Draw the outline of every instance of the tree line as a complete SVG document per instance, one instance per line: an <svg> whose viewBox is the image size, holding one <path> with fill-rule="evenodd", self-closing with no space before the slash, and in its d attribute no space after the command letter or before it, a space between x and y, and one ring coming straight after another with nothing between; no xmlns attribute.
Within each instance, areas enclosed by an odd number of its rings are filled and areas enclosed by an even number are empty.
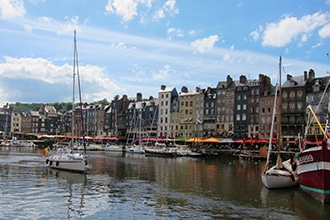
<svg viewBox="0 0 330 220"><path fill-rule="evenodd" d="M70 102L63 102L45 103L27 103L15 102L17 103L9 104L9 105L13 110L18 111L39 111L40 107L43 106L54 106L54 107L57 111L58 112L63 113L71 110L72 108L72 103ZM106 100L108 99L104 99L102 100L90 103L90 105L96 105L98 104L107 105L111 104Z"/></svg>

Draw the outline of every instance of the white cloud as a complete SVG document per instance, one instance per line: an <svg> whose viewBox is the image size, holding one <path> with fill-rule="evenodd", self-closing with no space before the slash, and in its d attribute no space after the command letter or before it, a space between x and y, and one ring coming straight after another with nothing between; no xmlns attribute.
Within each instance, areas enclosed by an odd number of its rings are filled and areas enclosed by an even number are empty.
<svg viewBox="0 0 330 220"><path fill-rule="evenodd" d="M153 16L153 20L157 21L158 20L165 18L165 13L167 13L171 15L174 15L179 13L179 9L176 6L176 0L167 0L162 7L157 10L156 11Z"/></svg>
<svg viewBox="0 0 330 220"><path fill-rule="evenodd" d="M147 23L147 16L151 10L153 5L154 0L108 0L106 7L105 5L106 14L115 14L121 17L123 22L127 22L132 20L136 17L139 17L139 21L142 23ZM167 14L174 15L179 13L179 10L176 6L176 0L167 0L162 6L157 8L151 12L153 21L157 21L165 18ZM140 6L145 6L146 10L144 12Z"/></svg>
<svg viewBox="0 0 330 220"><path fill-rule="evenodd" d="M193 35L197 32L195 30L191 30L187 33L190 35Z"/></svg>
<svg viewBox="0 0 330 220"><path fill-rule="evenodd" d="M164 79L169 77L170 66L169 65L165 65L163 69L159 70L159 72L158 73L153 75L153 79L155 80Z"/></svg>
<svg viewBox="0 0 330 220"><path fill-rule="evenodd" d="M26 11L24 7L24 2L21 0L1 0L0 3L0 8L1 18L6 19L11 19L17 17L22 17L25 15Z"/></svg>
<svg viewBox="0 0 330 220"><path fill-rule="evenodd" d="M250 37L251 35L254 41L258 41L260 37L260 32L264 31L263 30L263 27L261 26L259 26L256 30L251 32L250 35Z"/></svg>
<svg viewBox="0 0 330 220"><path fill-rule="evenodd" d="M116 44L114 43L111 44L111 47L116 48L122 49L126 49L127 47L124 42L120 42Z"/></svg>
<svg viewBox="0 0 330 220"><path fill-rule="evenodd" d="M152 2L155 0L139 0L141 3L142 4L146 5L148 8L151 8L152 4Z"/></svg>
<svg viewBox="0 0 330 220"><path fill-rule="evenodd" d="M212 35L206 38L200 39L199 39L195 41L191 42L191 45L196 48L199 52L204 53L211 50L214 46L215 44L219 39L218 35Z"/></svg>
<svg viewBox="0 0 330 220"><path fill-rule="evenodd" d="M159 9L154 13L153 18L153 20L159 20L165 18L165 14L163 9Z"/></svg>
<svg viewBox="0 0 330 220"><path fill-rule="evenodd" d="M133 19L134 17L138 15L137 10L137 2L133 0L108 0L108 2L106 6L106 11L109 13L114 13L122 17L123 21L129 21Z"/></svg>
<svg viewBox="0 0 330 220"><path fill-rule="evenodd" d="M57 20L51 19L53 18L43 16L38 18L38 23L34 25L33 29L41 29L56 30L56 33L59 35L66 33L72 33L74 29L75 30L78 32L80 32L82 30L79 24L79 17L77 16L69 17L65 17L65 22L58 22Z"/></svg>
<svg viewBox="0 0 330 220"><path fill-rule="evenodd" d="M184 34L182 30L180 29L172 28L168 28L167 33L167 34L170 40L173 36L180 38L185 36L184 35Z"/></svg>
<svg viewBox="0 0 330 220"><path fill-rule="evenodd" d="M299 42L302 43L308 39L312 34L315 29L320 28L325 25L329 23L329 15L325 13L318 12L311 15L304 16L299 19L295 17L286 17L277 23L268 23L263 34L263 40L262 45L265 46L281 47L287 45L300 36L302 41Z"/></svg>
<svg viewBox="0 0 330 220"><path fill-rule="evenodd" d="M36 81L34 90L38 91L38 85L41 84L58 85L59 89L64 83L71 87L72 66L68 64L64 64L60 66L54 64L49 60L42 58L13 58L6 56L4 62L0 64L0 77L4 80L31 80ZM106 77L103 69L99 67L91 65L86 65L84 66L79 66L79 71L81 78L81 83L83 86L83 90L87 92L83 94L85 100L94 100L98 100L111 96L111 92L115 91L121 90L119 86L118 86L107 77ZM59 91L54 91L55 96ZM105 97L104 93L108 93ZM111 91L108 90L110 86Z"/></svg>
<svg viewBox="0 0 330 220"><path fill-rule="evenodd" d="M322 38L325 38L330 37L330 23L326 24L328 25L323 26L319 32L319 36Z"/></svg>
<svg viewBox="0 0 330 220"><path fill-rule="evenodd" d="M226 61L230 61L231 59L230 55L227 53L223 55L223 60Z"/></svg>
<svg viewBox="0 0 330 220"><path fill-rule="evenodd" d="M164 6L165 7L163 8L171 13L178 14L179 12L179 10L176 6L176 0L167 0L169 1L165 2Z"/></svg>

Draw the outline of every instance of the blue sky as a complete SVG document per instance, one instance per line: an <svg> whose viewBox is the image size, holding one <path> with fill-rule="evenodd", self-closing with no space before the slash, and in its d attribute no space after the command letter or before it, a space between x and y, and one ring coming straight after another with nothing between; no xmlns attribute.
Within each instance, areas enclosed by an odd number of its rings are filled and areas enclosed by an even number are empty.
<svg viewBox="0 0 330 220"><path fill-rule="evenodd" d="M279 0L262 1L258 0L233 0L229 1L209 0L200 1L194 0L62 0L0 0L0 104L18 102L33 103L67 102L71 101L72 79L73 31L77 29L77 41L83 100L85 102L97 101L105 98L110 101L116 95L126 94L130 97L135 97L137 92L141 92L144 98L151 96L157 97L160 86L176 87L179 91L183 85L193 90L197 85L202 88L215 87L219 81L225 81L228 74L235 80L241 75L245 75L249 79L257 79L260 73L270 76L274 85L278 80L278 64L279 56L283 57L282 80L288 74L295 76L302 75L305 70L314 69L317 77L325 76L330 69L330 59L327 55L330 51L330 0L289 1Z"/></svg>

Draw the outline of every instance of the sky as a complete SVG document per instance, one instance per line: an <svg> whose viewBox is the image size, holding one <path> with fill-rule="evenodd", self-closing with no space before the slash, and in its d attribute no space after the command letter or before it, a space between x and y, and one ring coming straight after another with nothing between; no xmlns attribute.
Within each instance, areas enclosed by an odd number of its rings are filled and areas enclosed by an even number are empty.
<svg viewBox="0 0 330 220"><path fill-rule="evenodd" d="M281 72L282 82L286 79L286 75L298 76L312 68L318 77L327 76L330 69L330 24L330 0L269 0L265 1L255 0L232 0L228 1L210 0L99 0L0 0L0 104L11 103L41 103L68 102L72 101L73 49L73 34L76 29L79 70L81 81L82 101L88 103L105 99L111 101L117 94L135 98L137 93L142 93L143 98L157 97L161 86L175 87L179 92L184 85L190 89L216 87L219 81L226 81L228 74L235 80L239 80L239 76L244 75L249 79L258 79L259 74L269 75L273 85L279 82L279 57L283 56Z"/></svg>

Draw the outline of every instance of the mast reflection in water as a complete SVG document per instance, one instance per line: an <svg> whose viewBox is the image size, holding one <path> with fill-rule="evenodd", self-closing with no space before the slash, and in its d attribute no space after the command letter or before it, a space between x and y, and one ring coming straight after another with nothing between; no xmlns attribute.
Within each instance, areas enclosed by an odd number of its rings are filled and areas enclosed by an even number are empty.
<svg viewBox="0 0 330 220"><path fill-rule="evenodd" d="M249 219L330 219L330 205L324 205L305 194L298 187L289 189L269 190L262 185L260 177L265 162L253 161L240 161L235 158L195 158L183 157L171 158L147 157L143 155L108 152L90 152L89 163L91 169L87 175L62 171L48 170L44 165L44 159L41 150L36 148L14 147L8 148L0 147L0 183L1 195L0 206L1 210L0 219L113 219Z"/></svg>

